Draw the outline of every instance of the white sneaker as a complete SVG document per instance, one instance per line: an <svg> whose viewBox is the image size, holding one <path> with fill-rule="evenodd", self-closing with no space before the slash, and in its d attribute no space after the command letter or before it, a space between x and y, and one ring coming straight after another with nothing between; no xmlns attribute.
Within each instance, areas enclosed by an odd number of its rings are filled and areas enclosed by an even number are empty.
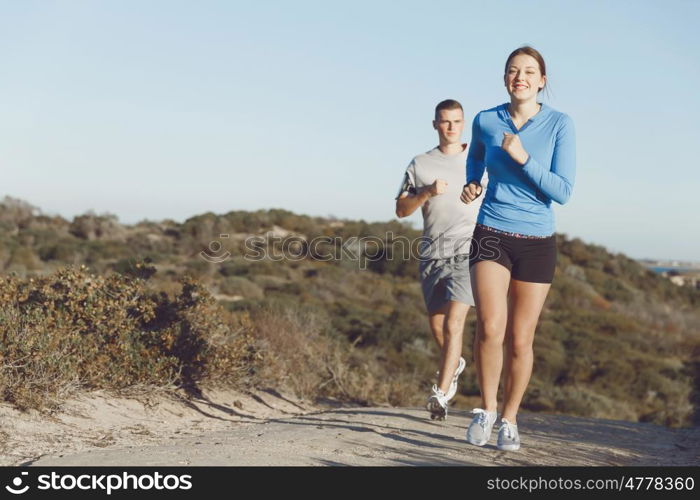
<svg viewBox="0 0 700 500"><path fill-rule="evenodd" d="M426 406L431 415L431 420L444 420L448 412L448 399L443 391L439 389L437 385L432 386L431 394L428 399Z"/></svg>
<svg viewBox="0 0 700 500"><path fill-rule="evenodd" d="M479 408L477 408L472 411L474 417L467 431L467 441L471 444L478 446L484 446L489 441L493 427L497 419L497 412L488 412Z"/></svg>
<svg viewBox="0 0 700 500"><path fill-rule="evenodd" d="M511 423L507 420L501 417L501 424L498 435L497 443L497 447L499 450L510 451L517 451L520 447L520 440L517 425Z"/></svg>
<svg viewBox="0 0 700 500"><path fill-rule="evenodd" d="M458 381L459 376L464 370L466 366L466 360L462 357L460 357L458 366L456 370L450 385L446 394L448 400L452 399L455 395L457 391Z"/></svg>

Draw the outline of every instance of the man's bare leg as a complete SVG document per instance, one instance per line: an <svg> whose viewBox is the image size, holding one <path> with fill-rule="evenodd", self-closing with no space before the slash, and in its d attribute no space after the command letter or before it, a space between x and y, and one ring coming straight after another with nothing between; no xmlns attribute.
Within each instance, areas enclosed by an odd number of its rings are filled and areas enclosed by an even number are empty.
<svg viewBox="0 0 700 500"><path fill-rule="evenodd" d="M438 385L443 392L447 393L459 363L459 359L462 353L463 347L463 339L464 323L470 307L469 305L455 301L449 301L443 327L443 339L440 375Z"/></svg>
<svg viewBox="0 0 700 500"><path fill-rule="evenodd" d="M444 340L445 322L449 304L444 304L446 305L432 313L429 313L429 322L432 334L442 354Z"/></svg>

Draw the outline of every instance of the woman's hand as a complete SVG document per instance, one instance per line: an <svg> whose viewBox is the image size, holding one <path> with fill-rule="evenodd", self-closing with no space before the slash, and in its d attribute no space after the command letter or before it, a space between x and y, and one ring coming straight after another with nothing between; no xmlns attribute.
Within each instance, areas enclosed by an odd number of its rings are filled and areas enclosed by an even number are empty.
<svg viewBox="0 0 700 500"><path fill-rule="evenodd" d="M463 203L467 204L471 202L477 198L482 193L483 189L479 184L474 181L464 186L460 199Z"/></svg>
<svg viewBox="0 0 700 500"><path fill-rule="evenodd" d="M509 154L511 158L519 164L524 165L529 158L529 154L524 149L518 135L504 132L504 135L501 148Z"/></svg>

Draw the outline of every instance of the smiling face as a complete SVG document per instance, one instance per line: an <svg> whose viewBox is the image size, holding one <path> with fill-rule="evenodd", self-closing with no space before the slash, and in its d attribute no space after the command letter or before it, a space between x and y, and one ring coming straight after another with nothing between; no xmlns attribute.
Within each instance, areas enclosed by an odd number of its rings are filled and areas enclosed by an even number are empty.
<svg viewBox="0 0 700 500"><path fill-rule="evenodd" d="M460 143L462 133L464 126L464 119L462 109L443 109L438 112L436 118L433 122L433 126L438 132L441 145L456 144Z"/></svg>
<svg viewBox="0 0 700 500"><path fill-rule="evenodd" d="M508 63L504 77L505 86L512 100L519 101L528 101L536 98L538 92L543 89L546 83L546 76L542 74L539 64L535 58L526 54L519 54L511 58Z"/></svg>

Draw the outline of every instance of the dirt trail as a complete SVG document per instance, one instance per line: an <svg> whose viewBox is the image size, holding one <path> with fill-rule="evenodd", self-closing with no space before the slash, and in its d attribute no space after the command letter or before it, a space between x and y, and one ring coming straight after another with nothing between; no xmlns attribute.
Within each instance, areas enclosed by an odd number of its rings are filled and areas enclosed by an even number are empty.
<svg viewBox="0 0 700 500"><path fill-rule="evenodd" d="M495 447L495 431L489 445L480 448L469 445L464 438L471 413L454 409L445 422L430 422L424 409L383 407L367 408L333 408L316 406L272 391L258 391L248 394L225 391L212 391L198 399L173 398L121 399L97 393L67 403L61 412L50 417L23 413L0 405L0 428L3 436L1 465L366 465L700 465L700 428L670 429L649 424L524 413L518 418L523 448L516 452L500 452Z"/></svg>

